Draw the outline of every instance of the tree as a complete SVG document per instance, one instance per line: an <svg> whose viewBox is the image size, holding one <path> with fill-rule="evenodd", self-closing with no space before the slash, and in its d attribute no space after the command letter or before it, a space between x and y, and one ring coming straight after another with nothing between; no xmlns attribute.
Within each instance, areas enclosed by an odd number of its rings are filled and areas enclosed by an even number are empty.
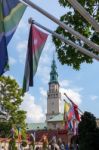
<svg viewBox="0 0 99 150"><path fill-rule="evenodd" d="M7 112L8 116L8 121L6 122L2 122L0 123L0 127L1 129L1 125L2 123L4 127L3 134L4 132L6 137L8 135L6 134L7 130L11 130L12 126L14 125L16 128L20 126L24 131L26 126L25 122L26 116L26 112L22 110L20 110L19 106L20 106L23 100L22 99L22 90L14 79L12 79L9 77L1 76L0 79L0 104L4 107L6 112ZM6 129L6 132L5 131Z"/></svg>
<svg viewBox="0 0 99 150"><path fill-rule="evenodd" d="M10 133L12 125L10 124L12 123L6 122L0 122L0 137L5 138L6 137L10 137Z"/></svg>
<svg viewBox="0 0 99 150"><path fill-rule="evenodd" d="M64 7L66 7L66 14L61 17L60 20L71 27L75 29L74 30L78 31L78 32L94 42L98 44L99 44L99 33L96 33L92 26L72 7L68 1L64 0L59 0L60 5L61 5ZM85 63L84 62L88 63L92 63L94 61L88 56L83 54L75 49L71 46L67 44L64 43L58 39L54 37L53 40L56 47L56 49L58 56L59 61L64 65L65 64L66 64L73 67L73 69L79 70L80 68L81 63ZM92 16L99 22L99 0L78 0L78 1L90 14ZM97 54L98 54L95 50L91 48L79 39L76 38L71 34L67 31L60 27L59 26L56 30L57 33L60 34L70 40L82 47L83 47Z"/></svg>
<svg viewBox="0 0 99 150"><path fill-rule="evenodd" d="M79 138L79 142L80 150L98 150L99 148L99 129L96 124L96 119L93 114L89 113L90 112L86 112L82 115L81 119L81 123L80 121L78 128Z"/></svg>

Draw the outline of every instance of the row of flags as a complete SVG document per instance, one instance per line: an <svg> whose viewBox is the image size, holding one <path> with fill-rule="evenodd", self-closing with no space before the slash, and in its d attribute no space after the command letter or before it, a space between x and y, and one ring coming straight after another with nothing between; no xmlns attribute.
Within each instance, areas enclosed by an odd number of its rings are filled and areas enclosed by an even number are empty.
<svg viewBox="0 0 99 150"><path fill-rule="evenodd" d="M78 107L75 103L74 105L74 102L70 103L66 101L64 103L64 117L65 129L68 129L73 132L74 135L77 135L78 133L78 125L80 121L80 115L78 111Z"/></svg>

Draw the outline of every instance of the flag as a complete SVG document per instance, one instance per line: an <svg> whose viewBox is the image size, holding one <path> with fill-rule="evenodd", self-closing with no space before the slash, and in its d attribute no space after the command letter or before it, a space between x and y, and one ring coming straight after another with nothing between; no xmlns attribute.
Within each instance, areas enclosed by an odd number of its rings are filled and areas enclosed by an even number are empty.
<svg viewBox="0 0 99 150"><path fill-rule="evenodd" d="M73 129L73 120L69 120L71 121L68 121L68 127L70 130L71 132Z"/></svg>
<svg viewBox="0 0 99 150"><path fill-rule="evenodd" d="M49 35L43 32L33 25L31 25L30 30L28 42L28 47L26 59L25 69L23 83L23 93L29 90L29 86L33 86L33 78L37 70L38 65L40 57L42 51L48 36Z"/></svg>
<svg viewBox="0 0 99 150"><path fill-rule="evenodd" d="M68 113L70 109L70 104L67 102L65 102L64 105L64 121L67 121L68 119Z"/></svg>
<svg viewBox="0 0 99 150"><path fill-rule="evenodd" d="M78 110L78 106L68 97L66 93L63 94L69 99L73 106L75 117L79 122L80 120L80 116Z"/></svg>
<svg viewBox="0 0 99 150"><path fill-rule="evenodd" d="M73 117L74 119L75 114L74 112L74 108L73 105L71 105L69 110L68 113L68 121L70 121Z"/></svg>
<svg viewBox="0 0 99 150"><path fill-rule="evenodd" d="M80 120L80 116L78 110L78 106L75 104L73 104L74 109L75 117L79 122Z"/></svg>
<svg viewBox="0 0 99 150"><path fill-rule="evenodd" d="M73 133L74 135L78 135L78 122L75 118L73 121Z"/></svg>
<svg viewBox="0 0 99 150"><path fill-rule="evenodd" d="M65 102L64 105L64 121L65 125L64 128L67 129L68 129L68 113L70 109L70 104L67 102Z"/></svg>
<svg viewBox="0 0 99 150"><path fill-rule="evenodd" d="M12 37L23 14L25 10L26 6L20 2L18 1L20 0L0 0L0 75L2 75L8 68L8 57L7 46Z"/></svg>

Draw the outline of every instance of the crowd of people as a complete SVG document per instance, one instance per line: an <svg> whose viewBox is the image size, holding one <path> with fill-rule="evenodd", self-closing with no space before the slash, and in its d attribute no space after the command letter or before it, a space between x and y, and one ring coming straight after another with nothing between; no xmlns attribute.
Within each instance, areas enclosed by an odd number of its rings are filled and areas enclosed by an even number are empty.
<svg viewBox="0 0 99 150"><path fill-rule="evenodd" d="M77 143L73 143L73 140L69 146L68 147L68 143L67 145L64 141L63 142L61 138L56 138L56 136L53 136L51 140L48 141L48 139L46 135L42 136L42 137L40 141L42 144L42 146L37 145L32 147L36 147L32 150L36 149L34 150L79 150L79 145ZM34 142L33 142L34 144L36 143Z"/></svg>
<svg viewBox="0 0 99 150"><path fill-rule="evenodd" d="M33 150L35 149L36 150L78 150L77 146L76 148L72 147L74 146L68 147L68 143L67 145L64 141L63 142L61 138L56 138L56 136L53 136L51 140L49 142L47 136L45 135L43 136L42 137L40 141L42 144L43 145L35 145L35 144L34 140L32 143L33 143L32 147L33 145Z"/></svg>
<svg viewBox="0 0 99 150"><path fill-rule="evenodd" d="M61 138L57 139L59 140L57 141L55 136L52 137L54 138L50 139L52 140L48 142L47 136L44 136L42 140L42 147L37 146L36 149L37 150L42 150L40 149L45 150L66 150L65 148L65 144L66 143L62 142Z"/></svg>

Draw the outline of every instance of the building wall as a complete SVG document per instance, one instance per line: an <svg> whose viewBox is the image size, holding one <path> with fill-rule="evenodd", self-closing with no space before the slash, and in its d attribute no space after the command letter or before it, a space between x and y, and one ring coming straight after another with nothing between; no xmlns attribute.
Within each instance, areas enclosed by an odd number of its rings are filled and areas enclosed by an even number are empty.
<svg viewBox="0 0 99 150"><path fill-rule="evenodd" d="M50 98L47 100L47 114L54 114L52 115L57 114L59 113L59 100L57 98L56 99L54 95L56 94L51 94L54 96Z"/></svg>
<svg viewBox="0 0 99 150"><path fill-rule="evenodd" d="M50 129L54 130L59 129L64 129L64 125L63 122L47 122L47 128Z"/></svg>

